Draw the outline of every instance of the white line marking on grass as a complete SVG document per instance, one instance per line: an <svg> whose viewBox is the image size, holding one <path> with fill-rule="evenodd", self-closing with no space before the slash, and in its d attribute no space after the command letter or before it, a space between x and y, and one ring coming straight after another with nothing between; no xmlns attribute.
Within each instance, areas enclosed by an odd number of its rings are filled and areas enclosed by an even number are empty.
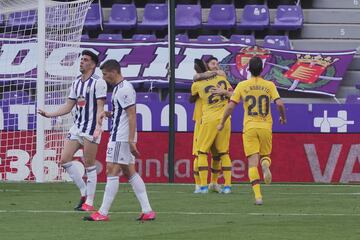
<svg viewBox="0 0 360 240"><path fill-rule="evenodd" d="M163 212L157 212L157 214L161 214L184 215L238 215L242 216L246 215L255 216L360 216L360 214L354 213L257 213L227 212L179 212L165 211ZM66 214L90 214L88 213L79 211L59 210L0 210L0 213L43 213ZM139 212L127 211L118 211L114 212L110 212L110 214L139 214Z"/></svg>

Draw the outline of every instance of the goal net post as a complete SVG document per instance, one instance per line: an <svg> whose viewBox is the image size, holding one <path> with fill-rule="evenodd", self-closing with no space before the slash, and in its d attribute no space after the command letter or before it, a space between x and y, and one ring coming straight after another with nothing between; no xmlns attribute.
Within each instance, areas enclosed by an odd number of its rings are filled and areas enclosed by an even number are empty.
<svg viewBox="0 0 360 240"><path fill-rule="evenodd" d="M67 98L70 85L79 73L79 61L81 36L86 15L92 0L82 0L63 2L44 0L0 0L0 180L11 181L34 181L38 182L66 180L67 176L58 164L65 137L73 121L71 114L51 119L44 118L36 114L37 109L53 111L64 103Z"/></svg>

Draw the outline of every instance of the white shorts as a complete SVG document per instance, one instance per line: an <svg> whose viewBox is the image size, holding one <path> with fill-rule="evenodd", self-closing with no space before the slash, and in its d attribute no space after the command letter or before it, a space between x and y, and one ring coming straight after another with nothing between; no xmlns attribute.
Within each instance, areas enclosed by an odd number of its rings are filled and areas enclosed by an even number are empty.
<svg viewBox="0 0 360 240"><path fill-rule="evenodd" d="M66 139L70 140L74 140L78 141L81 145L84 145L84 139L85 139L93 143L99 144L101 140L101 134L94 142L94 138L93 136L86 133L81 132L81 130L76 127L78 126L73 125L69 131L66 137Z"/></svg>
<svg viewBox="0 0 360 240"><path fill-rule="evenodd" d="M114 142L110 141L107 146L106 158L106 162L129 165L130 164L135 164L135 158L132 154L130 150L130 146L128 142Z"/></svg>

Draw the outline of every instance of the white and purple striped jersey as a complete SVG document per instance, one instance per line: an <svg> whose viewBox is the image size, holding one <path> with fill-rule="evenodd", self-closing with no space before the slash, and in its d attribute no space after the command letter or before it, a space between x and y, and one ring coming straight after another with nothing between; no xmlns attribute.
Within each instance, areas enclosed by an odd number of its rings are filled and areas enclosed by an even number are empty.
<svg viewBox="0 0 360 240"><path fill-rule="evenodd" d="M81 81L81 76L76 80L72 84L70 91L69 98L76 101L76 107L74 124L81 132L93 135L96 126L97 104L97 99L106 99L107 89L107 85L105 81L97 75L93 74L90 78L85 81Z"/></svg>
<svg viewBox="0 0 360 240"><path fill-rule="evenodd" d="M129 119L127 114L126 109L136 104L136 93L131 83L125 80L119 83L114 87L112 97L112 124L111 130L110 141L117 142L128 142L129 132ZM136 133L135 135L135 142L136 140Z"/></svg>

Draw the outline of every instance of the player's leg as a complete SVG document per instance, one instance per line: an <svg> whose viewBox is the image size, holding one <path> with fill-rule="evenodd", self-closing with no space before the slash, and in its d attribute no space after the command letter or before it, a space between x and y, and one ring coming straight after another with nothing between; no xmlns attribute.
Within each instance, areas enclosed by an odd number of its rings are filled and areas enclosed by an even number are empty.
<svg viewBox="0 0 360 240"><path fill-rule="evenodd" d="M85 211L92 211L93 209L93 203L95 195L97 182L97 174L95 162L96 162L96 157L98 146L98 144L88 140L88 139L84 138L84 159L86 170L87 180L86 184L87 192L86 201L82 208Z"/></svg>
<svg viewBox="0 0 360 240"><path fill-rule="evenodd" d="M66 171L77 187L79 188L81 196L78 205L73 209L78 210L80 210L83 203L85 203L86 197L86 185L80 173L77 168L72 162L74 154L79 150L82 145L78 141L73 138L71 138L71 134L70 132L68 136L65 140L64 147L61 154L61 159L60 163L61 165Z"/></svg>
<svg viewBox="0 0 360 240"><path fill-rule="evenodd" d="M244 132L243 135L244 152L247 157L248 161L248 176L254 193L255 199L255 204L261 205L262 203L262 198L260 186L260 178L257 166L258 166L259 158L260 143L257 134L256 129L249 129Z"/></svg>
<svg viewBox="0 0 360 240"><path fill-rule="evenodd" d="M119 175L121 168L119 162L120 149L121 143L119 142L109 142L107 146L106 157L107 169L106 167L107 175L107 180L104 193L103 200L101 206L97 212L92 214L90 216L82 218L85 220L92 221L105 221L109 220L108 215L109 210L115 198L118 191L119 185Z"/></svg>
<svg viewBox="0 0 360 240"><path fill-rule="evenodd" d="M135 194L140 204L142 211L138 219L137 220L145 221L149 220L153 220L156 218L156 214L151 208L147 193L145 184L143 180L140 175L136 172L135 165L135 157L131 153L129 144L126 142L122 142L121 151L123 155L124 160L120 162L121 169L125 177L127 177L129 182L132 187Z"/></svg>
<svg viewBox="0 0 360 240"><path fill-rule="evenodd" d="M199 131L199 136L197 141L199 150L198 153L198 164L199 168L200 184L202 193L207 193L208 191L208 154L217 134L217 130L216 129L217 125L217 121L212 121L214 122L210 122L202 124Z"/></svg>
<svg viewBox="0 0 360 240"><path fill-rule="evenodd" d="M200 189L200 179L198 167L198 156L197 139L199 132L200 125L200 121L196 121L195 124L193 136L193 148L192 153L195 157L193 163L193 174L195 182L195 192L193 193L198 193Z"/></svg>
<svg viewBox="0 0 360 240"><path fill-rule="evenodd" d="M259 137L260 141L260 162L262 169L264 181L266 184L270 184L272 180L272 175L270 170L271 160L270 156L272 149L272 131L267 129L261 129L261 133Z"/></svg>
<svg viewBox="0 0 360 240"><path fill-rule="evenodd" d="M218 180L221 170L221 164L220 157L217 150L214 145L212 145L210 150L211 152L211 175L210 179L209 190L212 191L220 193L222 189L221 188L220 184L218 184Z"/></svg>
<svg viewBox="0 0 360 240"><path fill-rule="evenodd" d="M229 148L231 132L231 124L230 119L228 119L225 124L223 130L219 132L215 140L215 145L217 150L218 148L222 169L222 170L225 182L224 183L224 187L222 191L224 193L231 193L231 175L232 167L231 160L229 154Z"/></svg>
<svg viewBox="0 0 360 240"><path fill-rule="evenodd" d="M194 193L200 193L200 184L201 184L200 180L199 169L198 162L198 158L197 153L196 155L193 162L193 174L195 182L195 188Z"/></svg>

